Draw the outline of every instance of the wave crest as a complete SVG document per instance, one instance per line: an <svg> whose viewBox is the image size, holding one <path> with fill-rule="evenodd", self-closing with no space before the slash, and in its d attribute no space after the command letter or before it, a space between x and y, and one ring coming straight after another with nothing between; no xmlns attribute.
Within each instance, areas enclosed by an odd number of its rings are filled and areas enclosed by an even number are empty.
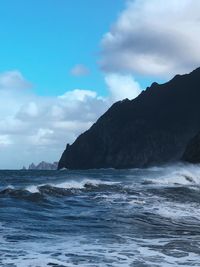
<svg viewBox="0 0 200 267"><path fill-rule="evenodd" d="M24 188L15 188L14 186L10 186L2 189L1 188L0 195L8 195L18 197L22 197L32 195L40 195L45 196L43 195L61 196L78 193L81 191L88 191L97 190L97 191L105 189L111 189L119 184L117 182L113 182L96 180L89 180L85 179L81 181L73 181L73 180L61 183L56 184L48 183L50 184L30 185Z"/></svg>
<svg viewBox="0 0 200 267"><path fill-rule="evenodd" d="M200 168L199 166L191 165L181 165L179 166L173 166L167 167L165 168L163 173L159 173L159 177L157 178L151 178L145 179L143 184L148 184L167 185L171 186L178 185L189 186L191 185L200 186Z"/></svg>

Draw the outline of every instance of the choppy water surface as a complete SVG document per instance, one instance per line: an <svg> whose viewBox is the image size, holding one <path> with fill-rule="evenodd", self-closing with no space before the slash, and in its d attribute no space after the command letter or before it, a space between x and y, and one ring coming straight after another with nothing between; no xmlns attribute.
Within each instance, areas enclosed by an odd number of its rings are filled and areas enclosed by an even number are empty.
<svg viewBox="0 0 200 267"><path fill-rule="evenodd" d="M200 266L200 167L189 165L178 165L142 170L108 170L72 171L0 171L0 266L12 267L87 266L113 266L155 267L160 266Z"/></svg>

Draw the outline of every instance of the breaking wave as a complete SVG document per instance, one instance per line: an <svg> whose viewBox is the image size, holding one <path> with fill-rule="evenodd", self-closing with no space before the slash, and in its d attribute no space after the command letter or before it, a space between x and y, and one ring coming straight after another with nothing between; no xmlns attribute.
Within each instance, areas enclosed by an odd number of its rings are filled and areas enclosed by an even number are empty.
<svg viewBox="0 0 200 267"><path fill-rule="evenodd" d="M56 196L63 196L73 194L77 194L81 192L106 190L107 189L112 191L113 190L118 189L120 183L116 182L105 181L97 180L90 180L84 179L84 180L77 182L79 181L69 181L60 183L52 184L54 183L46 184L34 185L30 185L24 188L16 188L12 185L7 186L7 187L0 190L0 196L5 195L7 195L19 197L23 197L31 195L35 195L35 196L39 195L43 196L47 195Z"/></svg>
<svg viewBox="0 0 200 267"><path fill-rule="evenodd" d="M162 168L158 168L156 167L148 170L153 170L158 172L158 177L152 177L145 179L144 178L144 183L148 184L149 183L166 186L183 185L194 185L199 186L200 184L200 166L192 165L184 164L186 165L180 164L179 165L167 166L169 167Z"/></svg>

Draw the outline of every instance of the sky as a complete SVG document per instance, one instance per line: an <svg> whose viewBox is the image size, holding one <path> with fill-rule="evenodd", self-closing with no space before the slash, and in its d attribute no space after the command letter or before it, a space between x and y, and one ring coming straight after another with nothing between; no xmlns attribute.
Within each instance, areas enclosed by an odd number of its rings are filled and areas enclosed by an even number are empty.
<svg viewBox="0 0 200 267"><path fill-rule="evenodd" d="M114 102L127 98L133 99L144 89L154 81L162 83L168 80L178 73L182 74L191 71L200 65L200 1L192 0L101 0L42 0L2 0L0 7L0 140L0 169L18 169L28 165L33 162L37 164L43 160L50 162L58 161L67 143L73 143L78 135L89 128Z"/></svg>

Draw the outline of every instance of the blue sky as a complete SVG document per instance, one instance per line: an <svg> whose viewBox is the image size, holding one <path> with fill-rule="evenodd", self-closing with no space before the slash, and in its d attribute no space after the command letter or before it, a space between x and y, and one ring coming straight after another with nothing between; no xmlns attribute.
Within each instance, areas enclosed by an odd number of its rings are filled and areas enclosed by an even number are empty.
<svg viewBox="0 0 200 267"><path fill-rule="evenodd" d="M32 82L37 93L43 95L57 95L74 88L91 89L98 91L105 95L105 85L98 65L99 47L103 34L109 30L110 26L117 18L125 3L123 0L103 0L99 1L89 0L27 0L21 0L15 1L11 0L1 1L0 16L0 34L1 38L0 47L0 72L7 70L20 70L26 78ZM77 64L85 64L91 71L91 75L84 77L73 77L70 73L70 69Z"/></svg>

